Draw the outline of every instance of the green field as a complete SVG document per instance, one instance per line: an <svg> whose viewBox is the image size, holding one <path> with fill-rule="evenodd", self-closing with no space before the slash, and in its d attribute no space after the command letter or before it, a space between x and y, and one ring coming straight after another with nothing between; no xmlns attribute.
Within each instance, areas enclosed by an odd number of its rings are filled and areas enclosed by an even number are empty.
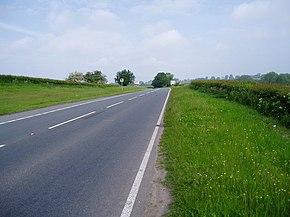
<svg viewBox="0 0 290 217"><path fill-rule="evenodd" d="M120 86L105 85L101 87L95 86L66 85L50 84L42 84L20 83L0 83L0 115L32 109L63 103L66 103L75 101L101 97L119 94L141 90L146 88L134 87L129 86L122 89Z"/></svg>
<svg viewBox="0 0 290 217"><path fill-rule="evenodd" d="M165 157L164 164L168 172L166 179L167 186L171 189L173 200L168 216L270 216L290 216L290 130L279 126L274 119L265 117L254 110L234 102L215 98L206 94L195 91L186 86L173 88L165 115L164 126L164 131L161 141L162 150Z"/></svg>

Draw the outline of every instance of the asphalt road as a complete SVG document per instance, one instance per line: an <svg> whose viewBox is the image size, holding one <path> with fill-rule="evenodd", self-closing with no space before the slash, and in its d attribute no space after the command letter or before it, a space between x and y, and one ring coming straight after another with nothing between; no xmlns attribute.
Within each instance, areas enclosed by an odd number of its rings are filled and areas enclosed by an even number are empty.
<svg viewBox="0 0 290 217"><path fill-rule="evenodd" d="M169 89L160 89L158 90L151 90L100 99L50 107L6 116L0 116L0 217L44 216L50 216L87 216L120 216L125 205L130 191L151 138L168 93ZM145 201L138 194L131 216L141 216ZM150 185L143 180L141 188ZM146 196L146 190L142 189L141 194Z"/></svg>

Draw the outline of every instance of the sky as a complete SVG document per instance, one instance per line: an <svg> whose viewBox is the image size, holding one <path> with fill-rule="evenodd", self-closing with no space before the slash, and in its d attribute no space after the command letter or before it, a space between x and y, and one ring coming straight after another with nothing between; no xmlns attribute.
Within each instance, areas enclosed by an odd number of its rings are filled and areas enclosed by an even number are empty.
<svg viewBox="0 0 290 217"><path fill-rule="evenodd" d="M284 0L114 0L0 0L0 74L7 74L59 79L65 79L69 73L76 71L85 73L100 70L106 75L109 82L113 82L117 72L126 69L131 70L139 81L151 81L157 73L162 71L173 73L176 78L182 79L217 76L265 73L272 71L279 73L290 73L290 0Z"/></svg>

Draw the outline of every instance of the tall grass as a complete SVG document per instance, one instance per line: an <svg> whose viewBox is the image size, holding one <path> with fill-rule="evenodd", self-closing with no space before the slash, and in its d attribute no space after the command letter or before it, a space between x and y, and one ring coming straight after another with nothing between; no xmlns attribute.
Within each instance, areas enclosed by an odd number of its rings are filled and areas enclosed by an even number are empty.
<svg viewBox="0 0 290 217"><path fill-rule="evenodd" d="M173 88L165 116L165 128L161 142L165 157L165 165L168 172L166 183L172 189L172 193L175 199L167 216L279 216L290 216L290 143L289 139L290 133L288 129L276 127L272 119L264 117L257 112L239 104L216 98L192 90L186 87Z"/></svg>
<svg viewBox="0 0 290 217"><path fill-rule="evenodd" d="M219 81L208 81L194 81L191 83L191 87L202 92L209 93L219 98L225 98L248 106L258 111L264 115L272 117L279 121L279 123L289 128L290 128L290 86L288 85L268 84L264 84L252 82L245 82L225 80Z"/></svg>
<svg viewBox="0 0 290 217"><path fill-rule="evenodd" d="M70 102L92 98L96 98L100 97L136 91L144 89L139 87L126 87L122 88L116 85L100 86L61 85L57 84L44 84L22 83L0 83L0 115L32 109L61 103L65 103Z"/></svg>

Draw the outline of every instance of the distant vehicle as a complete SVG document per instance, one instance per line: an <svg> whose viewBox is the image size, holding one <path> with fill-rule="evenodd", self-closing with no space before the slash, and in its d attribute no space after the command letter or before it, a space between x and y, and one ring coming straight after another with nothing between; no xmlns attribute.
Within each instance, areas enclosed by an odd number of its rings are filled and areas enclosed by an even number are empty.
<svg viewBox="0 0 290 217"><path fill-rule="evenodd" d="M171 86L176 85L176 81L175 80L171 80L170 83Z"/></svg>

